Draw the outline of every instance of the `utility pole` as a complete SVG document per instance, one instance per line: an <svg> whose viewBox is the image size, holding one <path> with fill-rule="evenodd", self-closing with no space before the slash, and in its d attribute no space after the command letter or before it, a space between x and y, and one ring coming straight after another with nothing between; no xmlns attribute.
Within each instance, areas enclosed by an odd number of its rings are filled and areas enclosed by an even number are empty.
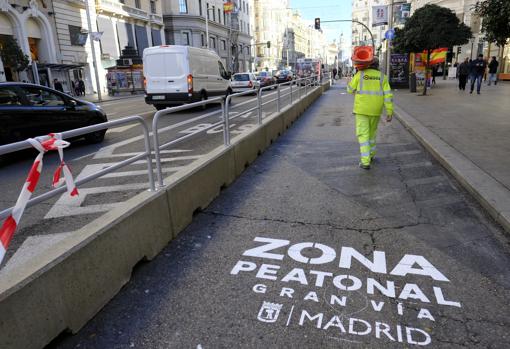
<svg viewBox="0 0 510 349"><path fill-rule="evenodd" d="M386 75L389 76L390 74L390 70L391 50L391 41L386 39L387 43L387 47L386 64ZM388 19L388 30L392 30L393 28L393 10L394 0L391 0L389 8Z"/></svg>
<svg viewBox="0 0 510 349"><path fill-rule="evenodd" d="M89 9L90 4L90 0L86 0L86 7L85 5L88 25L88 35L91 46L93 59L93 65L95 76L97 93L98 95L98 101L101 102L102 100L101 90L100 85L98 69L96 56L95 45L94 41L91 34L92 34L92 27L91 22L90 7Z"/></svg>

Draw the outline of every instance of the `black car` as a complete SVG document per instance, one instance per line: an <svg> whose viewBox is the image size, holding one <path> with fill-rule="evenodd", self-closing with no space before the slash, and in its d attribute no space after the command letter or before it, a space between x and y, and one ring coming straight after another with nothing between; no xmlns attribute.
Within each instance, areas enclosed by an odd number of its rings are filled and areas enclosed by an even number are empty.
<svg viewBox="0 0 510 349"><path fill-rule="evenodd" d="M47 87L33 84L8 82L0 84L0 145L20 141L32 137L55 133L100 123L107 121L106 115L101 108L92 103L76 99L66 94ZM100 143L104 138L106 130L100 130L83 136L89 143Z"/></svg>

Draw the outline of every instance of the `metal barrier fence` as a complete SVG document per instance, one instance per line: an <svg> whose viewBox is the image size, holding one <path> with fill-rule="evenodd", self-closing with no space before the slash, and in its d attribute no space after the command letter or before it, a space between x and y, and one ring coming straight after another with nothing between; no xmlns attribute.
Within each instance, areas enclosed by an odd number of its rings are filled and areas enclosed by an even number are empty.
<svg viewBox="0 0 510 349"><path fill-rule="evenodd" d="M127 124L138 123L142 126L144 137L145 152L129 158L76 181L76 186L84 184L116 170L131 164L141 159L145 158L147 162L147 167L149 186L149 190L156 191L153 175L152 158L148 126L145 120L140 116L131 116L120 119L97 124L68 131L58 133L63 139L67 139L110 128L118 127ZM32 145L27 140L0 146L0 156L10 153L26 149L33 149ZM64 192L67 190L66 185L47 192L31 199L27 202L27 208L44 201ZM0 219L6 218L12 211L13 207L0 211ZM41 142L50 138L49 136L42 136L34 138Z"/></svg>
<svg viewBox="0 0 510 349"><path fill-rule="evenodd" d="M257 117L258 125L262 125L262 91L269 89L270 85L266 87L260 88L257 92L257 105L234 116L230 117L230 106L232 98L246 95L253 94L253 90L246 91L229 95L224 99L220 97L213 99L201 101L158 111L154 116L152 128L153 132L153 144L155 156L158 186L163 187L164 185L161 162L160 151L169 147L176 145L197 135L201 134L222 124L223 124L223 132L224 146L230 146L230 121L241 116L251 112L257 110ZM222 120L207 127L173 140L164 144L160 145L158 131L158 125L159 119L163 116L167 116L179 111L185 110L202 106L211 103L221 103L222 109ZM291 104L293 103L292 92L292 85L303 82L305 87L305 96L311 91L306 91L307 87L315 86L315 81L319 80L317 76L312 76L277 85L277 110L279 111L281 100L280 85L284 85L289 84L290 88ZM263 104L267 104L276 101L272 100Z"/></svg>
<svg viewBox="0 0 510 349"><path fill-rule="evenodd" d="M223 138L225 147L230 145L230 121L257 109L258 126L262 124L262 110L263 106L273 102L277 103L277 112L280 112L283 98L290 96L290 105L310 93L312 88L318 85L320 79L316 76L306 77L277 85L277 97L268 101L262 102L262 92L273 87L271 86L260 88L257 92L257 105L234 116L230 116L230 106L232 98L252 94L253 90L228 95L226 98L220 97L166 109L156 112L152 123L152 134L157 176L157 187L155 183L153 174L152 153L149 128L146 121L140 116L131 116L98 124L58 133L62 139L73 138L94 132L118 127L126 124L139 123L143 129L145 151L87 176L75 182L76 186L79 186L145 158L147 165L147 173L150 191L155 191L160 187L164 186L161 162L161 151L219 126L223 125ZM164 144L160 145L159 141L158 124L160 118L176 112L198 107L218 102L221 106L222 119L219 121L197 131L178 138ZM0 146L0 156L22 150L34 148L27 140ZM35 205L62 193L67 190L66 186L62 186L28 200L27 208ZM5 218L12 212L13 206L0 212L0 220ZM50 138L49 136L42 136L34 138L41 142ZM302 88L297 87L297 100L295 97L297 84L304 87L304 94L301 93ZM289 92L281 94L284 86L289 86Z"/></svg>

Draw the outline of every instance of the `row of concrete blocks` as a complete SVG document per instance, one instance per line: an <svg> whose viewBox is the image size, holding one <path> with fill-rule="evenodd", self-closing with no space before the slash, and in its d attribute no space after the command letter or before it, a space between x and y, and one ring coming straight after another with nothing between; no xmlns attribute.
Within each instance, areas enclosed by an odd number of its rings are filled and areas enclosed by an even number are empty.
<svg viewBox="0 0 510 349"><path fill-rule="evenodd" d="M37 256L1 280L0 291L0 348L42 348L63 332L75 333L118 293L122 286L129 281L133 267L142 260L151 260L192 221L193 212L206 208L219 194L221 189L229 185L279 136L330 86L327 82L293 105L285 108L279 113L265 119L262 125L233 139L230 148L220 147L186 169L165 179L166 187L158 192L143 192L72 234L42 256Z"/></svg>

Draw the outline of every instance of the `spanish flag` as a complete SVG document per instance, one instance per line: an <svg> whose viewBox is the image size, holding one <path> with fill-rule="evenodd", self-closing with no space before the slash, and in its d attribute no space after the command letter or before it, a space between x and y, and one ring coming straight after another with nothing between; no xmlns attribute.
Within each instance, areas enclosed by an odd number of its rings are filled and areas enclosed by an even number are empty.
<svg viewBox="0 0 510 349"><path fill-rule="evenodd" d="M432 65L445 62L448 50L448 48L440 48L431 51L430 60L429 64ZM427 53L425 50L422 54L422 58L423 62L426 62L427 58Z"/></svg>
<svg viewBox="0 0 510 349"><path fill-rule="evenodd" d="M234 4L231 2L225 2L223 5L224 12L228 14L229 13L233 12L234 8Z"/></svg>

